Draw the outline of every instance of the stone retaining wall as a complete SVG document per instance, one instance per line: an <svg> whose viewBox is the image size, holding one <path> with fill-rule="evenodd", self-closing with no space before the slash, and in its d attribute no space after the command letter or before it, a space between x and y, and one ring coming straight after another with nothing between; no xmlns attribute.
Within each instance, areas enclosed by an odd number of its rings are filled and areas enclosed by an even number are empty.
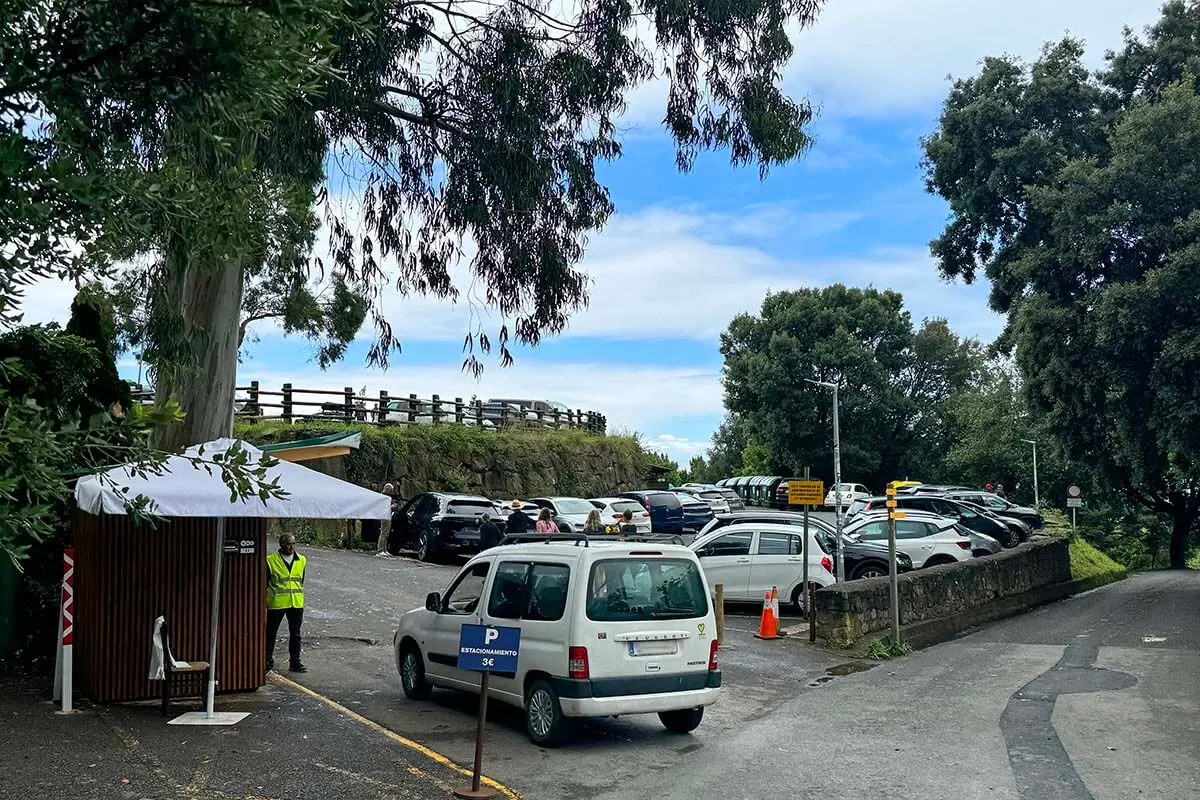
<svg viewBox="0 0 1200 800"><path fill-rule="evenodd" d="M1051 539L1031 543L994 555L955 564L917 570L899 576L900 623L903 628L940 619L962 616L995 605L1011 606L1013 599L1030 596L1029 606L1036 604L1035 596L1044 588L1071 582L1068 542L1064 539ZM816 597L817 637L827 647L851 648L888 633L890 622L889 577L853 581L820 590Z"/></svg>

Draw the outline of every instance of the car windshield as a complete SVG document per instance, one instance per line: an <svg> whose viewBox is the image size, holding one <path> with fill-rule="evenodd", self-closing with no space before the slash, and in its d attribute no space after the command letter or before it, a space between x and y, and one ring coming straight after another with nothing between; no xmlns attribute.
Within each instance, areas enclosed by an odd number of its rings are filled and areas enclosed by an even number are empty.
<svg viewBox="0 0 1200 800"><path fill-rule="evenodd" d="M582 515L586 515L595 508L590 502L582 499L564 498L553 500L556 509L559 514Z"/></svg>
<svg viewBox="0 0 1200 800"><path fill-rule="evenodd" d="M589 581L586 613L590 620L607 622L697 618L707 616L708 600L698 566L693 561L681 559L628 558L597 561L593 566Z"/></svg>

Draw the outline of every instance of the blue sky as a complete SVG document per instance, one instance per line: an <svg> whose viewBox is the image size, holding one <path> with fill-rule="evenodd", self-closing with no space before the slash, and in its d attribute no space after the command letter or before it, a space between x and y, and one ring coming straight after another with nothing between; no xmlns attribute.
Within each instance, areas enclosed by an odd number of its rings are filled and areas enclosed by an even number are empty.
<svg viewBox="0 0 1200 800"><path fill-rule="evenodd" d="M389 298L387 308L405 344L386 373L365 368L366 341L356 344L342 363L321 374L305 342L285 339L269 323L259 325L238 376L240 384L256 378L266 386L352 387L398 394L540 398L605 412L613 429L639 432L645 441L682 462L704 449L722 416L718 335L736 313L757 311L765 292L840 282L902 291L914 320L944 316L960 334L991 340L1002 324L986 307L987 287L943 283L928 255L927 245L946 221L946 207L923 191L919 138L933 129L949 75L969 76L983 56L1004 53L1034 58L1043 42L1070 33L1088 41L1090 58L1098 67L1104 50L1119 45L1122 24L1141 28L1158 16L1158 0L909 0L831 0L814 28L793 33L796 52L783 77L789 94L808 97L821 111L812 129L814 148L802 161L774 171L761 182L756 168L733 170L723 152L703 155L689 174L675 171L673 146L656 121L662 117L664 88L650 83L630 97L623 159L602 167L601 178L610 188L618 211L603 231L594 235L584 265L593 280L591 306L575 318L565 334L534 349L516 349L512 368L489 362L479 381L460 372L462 338L473 317L496 329L501 321L486 309L465 301L456 306L423 298ZM27 320L63 318L71 294L65 286L44 285L29 294Z"/></svg>

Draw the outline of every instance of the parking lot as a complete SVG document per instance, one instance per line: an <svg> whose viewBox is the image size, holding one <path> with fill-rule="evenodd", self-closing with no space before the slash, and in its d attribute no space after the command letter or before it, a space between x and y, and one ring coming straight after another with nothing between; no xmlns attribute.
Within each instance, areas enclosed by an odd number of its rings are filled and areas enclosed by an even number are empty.
<svg viewBox="0 0 1200 800"><path fill-rule="evenodd" d="M808 646L806 635L767 642L755 639L760 609L753 606L729 606L727 618L727 644L721 654L725 690L719 703L707 710L704 721L694 735L680 736L667 733L654 715L586 722L565 759L530 743L519 711L493 704L484 769L488 775L528 797L583 798L637 784L644 775L673 766L690 753L733 736L795 694L819 687L840 671L847 659ZM461 764L470 764L473 752L476 697L438 690L430 702L409 701L402 692L392 653L392 637L400 613L423 604L427 592L444 590L458 569L455 565L424 564L407 557L383 558L356 552L307 548L309 563L305 591L305 660L309 673L293 677L306 687ZM802 623L785 606L782 626L796 630ZM281 636L280 655L286 645Z"/></svg>

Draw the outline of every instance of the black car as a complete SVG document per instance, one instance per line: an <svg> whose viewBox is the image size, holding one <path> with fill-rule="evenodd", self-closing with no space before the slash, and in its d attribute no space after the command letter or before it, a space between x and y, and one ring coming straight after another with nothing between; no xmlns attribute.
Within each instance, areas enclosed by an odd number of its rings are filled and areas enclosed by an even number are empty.
<svg viewBox="0 0 1200 800"><path fill-rule="evenodd" d="M843 536L843 559L848 580L852 580L889 574L887 546L864 542L858 542ZM804 521L802 513L761 509L717 515L701 532L702 536L710 531L736 523L760 523L783 524L802 526ZM810 515L809 525L824 551L832 557L836 556L836 541L834 528L823 520ZM905 553L896 552L898 573L912 570L912 559Z"/></svg>
<svg viewBox="0 0 1200 800"><path fill-rule="evenodd" d="M980 507L961 501L949 499L940 495L925 494L921 495L896 495L896 509L922 511L955 520L967 528L995 539L1010 548L1017 546L1028 533L1028 527L1018 520L1006 521ZM884 508L887 497L874 497L864 503L862 508L855 509L855 514Z"/></svg>
<svg viewBox="0 0 1200 800"><path fill-rule="evenodd" d="M978 491L963 491L950 493L945 496L951 499L959 500L981 506L989 511L1002 517L1010 517L1018 519L1025 523L1034 530L1038 530L1044 527L1044 517L1035 509L1015 504L993 493Z"/></svg>
<svg viewBox="0 0 1200 800"><path fill-rule="evenodd" d="M496 509L493 501L481 496L443 493L422 493L410 499L394 513L388 540L388 551L395 556L402 550L412 550L421 561L433 561L439 554L450 553L472 554L478 552L480 516L485 513L496 517ZM503 529L503 518L494 520Z"/></svg>

